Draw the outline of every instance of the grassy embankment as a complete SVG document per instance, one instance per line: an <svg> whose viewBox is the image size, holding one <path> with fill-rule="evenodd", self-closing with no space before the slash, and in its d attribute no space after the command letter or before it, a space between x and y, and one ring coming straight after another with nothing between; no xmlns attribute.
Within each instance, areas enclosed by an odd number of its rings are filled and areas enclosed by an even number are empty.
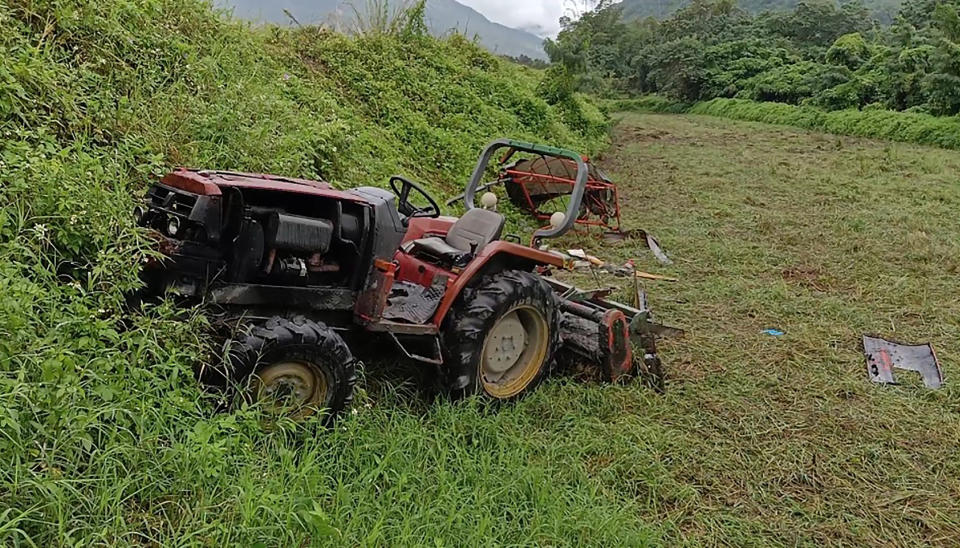
<svg viewBox="0 0 960 548"><path fill-rule="evenodd" d="M597 109L581 99L549 106L537 95L538 74L498 59L459 36L440 41L419 35L416 26L356 39L317 30L254 30L216 15L205 3L196 0L106 1L1 0L0 9L0 373L0 544L184 543L298 545L305 537L349 544L390 539L427 542L436 537L522 541L539 537L573 538L581 531L601 537L611 509L594 494L564 488L578 478L555 481L532 463L510 479L501 469L524 456L506 437L477 455L470 447L498 431L472 408L410 409L375 394L360 398L361 414L330 435L309 424L297 430L262 431L256 415L215 415L191 379L191 365L206 355L202 319L159 308L142 317L124 318L120 295L135 285L146 242L132 225L131 209L152 176L177 164L327 178L339 186L384 184L391 173L407 173L442 195L461 188L481 146L498 135L541 140L595 152L606 142L606 121ZM515 521L544 522L541 530L491 518L490 510L526 500L559 499L576 496L589 511L579 520L539 515L532 503L516 510Z"/></svg>

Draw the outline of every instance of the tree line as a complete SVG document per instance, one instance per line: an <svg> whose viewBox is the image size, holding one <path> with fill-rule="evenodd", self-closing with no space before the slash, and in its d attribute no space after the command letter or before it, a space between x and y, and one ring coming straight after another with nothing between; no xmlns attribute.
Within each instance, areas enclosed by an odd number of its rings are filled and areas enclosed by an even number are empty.
<svg viewBox="0 0 960 548"><path fill-rule="evenodd" d="M890 25L871 19L869 7L860 0L837 4L831 1L811 0L799 2L792 11L750 14L731 0L695 0L663 21L652 18L629 20L623 17L621 5L602 0L596 9L575 20L566 19L557 38L544 44L552 62L542 93L555 101L579 90L610 96L660 94L686 103L719 98L736 98L812 106L830 110L857 108L920 112L943 116L960 114L960 0L908 0Z"/></svg>

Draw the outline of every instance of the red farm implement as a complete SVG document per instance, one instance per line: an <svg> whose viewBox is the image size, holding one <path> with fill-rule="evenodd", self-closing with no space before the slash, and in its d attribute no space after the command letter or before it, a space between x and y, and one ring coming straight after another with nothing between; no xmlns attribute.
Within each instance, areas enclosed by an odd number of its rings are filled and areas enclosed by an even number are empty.
<svg viewBox="0 0 960 548"><path fill-rule="evenodd" d="M575 186L577 175L577 164L570 159L546 154L526 158L507 164L516 151L511 149L501 161L502 166L498 182L503 184L512 203L543 221L548 221L555 211L566 211ZM601 227L607 231L621 232L619 197L617 186L597 167L584 158L588 171L588 178L575 223L581 225Z"/></svg>

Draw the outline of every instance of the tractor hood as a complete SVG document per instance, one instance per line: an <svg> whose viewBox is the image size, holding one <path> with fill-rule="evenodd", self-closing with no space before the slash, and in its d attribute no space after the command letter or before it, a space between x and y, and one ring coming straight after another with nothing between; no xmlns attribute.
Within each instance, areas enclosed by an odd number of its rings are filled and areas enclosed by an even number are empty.
<svg viewBox="0 0 960 548"><path fill-rule="evenodd" d="M180 168L162 177L161 182L166 185L198 195L220 196L223 188L232 188L291 193L319 196L362 203L366 203L362 196L334 189L329 183L263 174L258 174L222 171L198 170Z"/></svg>

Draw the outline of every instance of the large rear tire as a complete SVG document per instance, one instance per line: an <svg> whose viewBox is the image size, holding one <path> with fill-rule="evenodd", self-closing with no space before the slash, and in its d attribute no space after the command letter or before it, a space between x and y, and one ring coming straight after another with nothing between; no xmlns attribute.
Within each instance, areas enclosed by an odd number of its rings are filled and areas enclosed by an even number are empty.
<svg viewBox="0 0 960 548"><path fill-rule="evenodd" d="M245 337L231 345L230 354L233 378L248 401L259 402L271 413L301 420L321 413L324 423L329 425L351 405L357 380L356 362L344 340L334 331L323 324L300 317L292 320L277 317L251 328Z"/></svg>
<svg viewBox="0 0 960 548"><path fill-rule="evenodd" d="M526 272L509 270L486 276L476 288L466 290L454 306L444 325L443 335L445 377L448 390L454 400L480 394L496 400L509 400L521 397L531 391L549 374L559 342L559 327L560 315L553 291L539 276Z"/></svg>

